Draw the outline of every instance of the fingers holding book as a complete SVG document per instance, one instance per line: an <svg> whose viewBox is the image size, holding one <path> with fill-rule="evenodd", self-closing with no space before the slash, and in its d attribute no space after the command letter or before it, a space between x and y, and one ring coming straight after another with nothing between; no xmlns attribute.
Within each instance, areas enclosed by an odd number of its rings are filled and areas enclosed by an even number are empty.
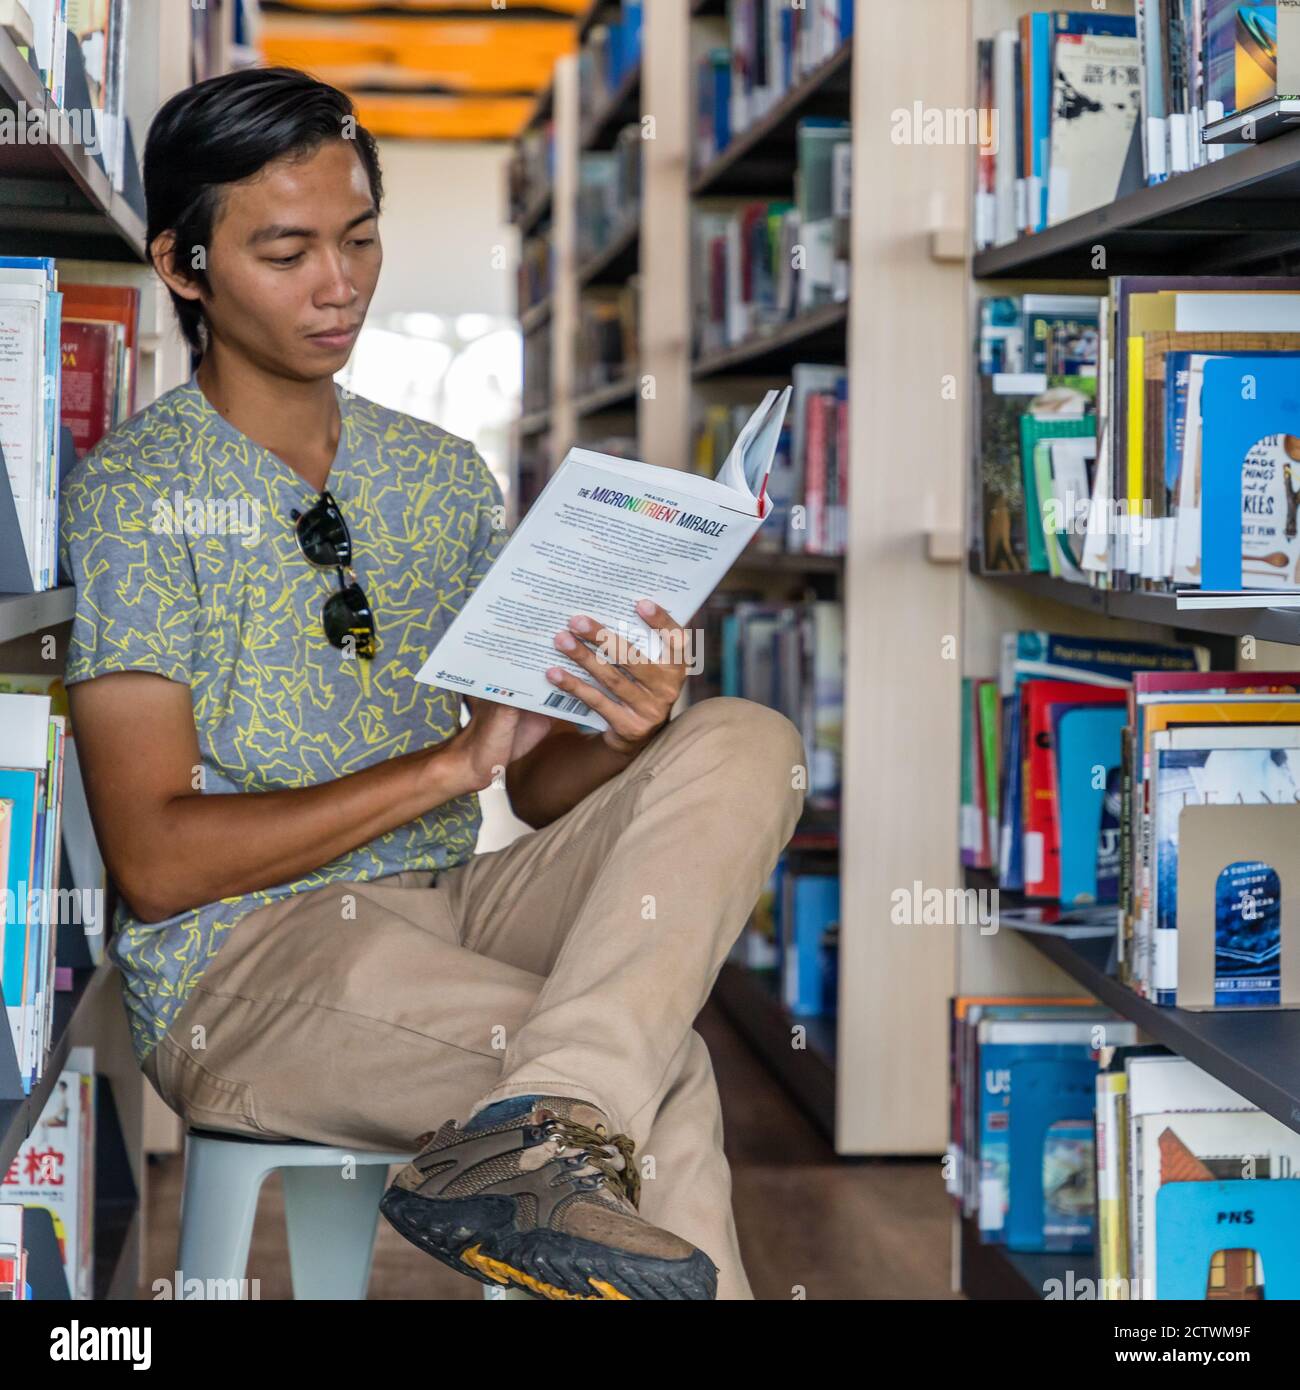
<svg viewBox="0 0 1300 1390"><path fill-rule="evenodd" d="M652 632L652 651L631 638L625 624L618 628L600 624L587 615L576 615L554 640L556 647L595 678L595 686L557 667L547 670L547 679L603 717L610 726L603 734L604 741L618 752L631 755L666 724L689 671L686 634L665 610L646 599L637 603L637 613Z"/></svg>

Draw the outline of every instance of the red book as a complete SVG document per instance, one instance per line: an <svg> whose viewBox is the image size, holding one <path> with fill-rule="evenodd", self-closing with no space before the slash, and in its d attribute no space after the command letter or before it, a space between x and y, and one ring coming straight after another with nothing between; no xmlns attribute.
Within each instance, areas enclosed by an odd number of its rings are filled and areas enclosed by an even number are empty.
<svg viewBox="0 0 1300 1390"><path fill-rule="evenodd" d="M847 399L837 399L838 447L836 453L837 478L836 483L837 517L838 521L834 552L843 555L847 550L848 528L849 418L849 405Z"/></svg>
<svg viewBox="0 0 1300 1390"><path fill-rule="evenodd" d="M61 378L61 419L71 430L78 457L84 457L113 426L117 378L116 323L73 320L64 317L61 326L62 373Z"/></svg>
<svg viewBox="0 0 1300 1390"><path fill-rule="evenodd" d="M126 358L126 397L125 414L129 416L136 411L136 368L139 327L140 291L134 287L81 284L60 284L64 296L62 310L65 319L112 320L121 323L125 328Z"/></svg>
<svg viewBox="0 0 1300 1390"><path fill-rule="evenodd" d="M1030 679L1021 685L1022 717L1025 742L1023 795L1024 817L1024 889L1026 896L1059 899L1060 887L1059 862L1060 849L1051 705L1127 704L1127 687L1100 686L1079 682Z"/></svg>
<svg viewBox="0 0 1300 1390"><path fill-rule="evenodd" d="M805 550L809 553L820 553L825 549L826 529L826 501L827 395L813 392L806 399L805 462L805 496L807 531Z"/></svg>

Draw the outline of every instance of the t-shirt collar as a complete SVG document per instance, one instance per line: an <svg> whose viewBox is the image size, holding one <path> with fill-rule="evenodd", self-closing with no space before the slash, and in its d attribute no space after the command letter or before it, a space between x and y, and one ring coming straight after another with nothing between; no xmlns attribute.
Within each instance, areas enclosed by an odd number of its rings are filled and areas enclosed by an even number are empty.
<svg viewBox="0 0 1300 1390"><path fill-rule="evenodd" d="M192 394L205 417L209 419L218 435L245 448L259 451L274 462L275 466L294 482L303 497L314 501L319 495L301 475L280 457L242 432L220 413L207 397L197 380L197 367L186 382L186 389ZM337 497L343 465L347 454L346 434L349 411L350 393L334 379L333 384L340 415L340 428L336 452L326 479L325 488Z"/></svg>

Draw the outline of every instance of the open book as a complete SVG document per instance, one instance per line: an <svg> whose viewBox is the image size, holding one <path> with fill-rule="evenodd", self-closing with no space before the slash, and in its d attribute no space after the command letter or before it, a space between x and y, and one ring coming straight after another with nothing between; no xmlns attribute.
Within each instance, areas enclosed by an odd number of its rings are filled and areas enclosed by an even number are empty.
<svg viewBox="0 0 1300 1390"><path fill-rule="evenodd" d="M635 677L634 656L655 660L663 654L659 634L642 622L633 605L644 597L656 602L681 626L692 619L773 508L766 489L791 391L770 391L747 422L715 479L572 448L513 534L499 557L437 644L416 678L424 683L483 697L604 731L605 719L548 681L544 672L557 666L590 683L590 675L553 645L574 615L586 614L618 635L630 650L628 668Z"/></svg>

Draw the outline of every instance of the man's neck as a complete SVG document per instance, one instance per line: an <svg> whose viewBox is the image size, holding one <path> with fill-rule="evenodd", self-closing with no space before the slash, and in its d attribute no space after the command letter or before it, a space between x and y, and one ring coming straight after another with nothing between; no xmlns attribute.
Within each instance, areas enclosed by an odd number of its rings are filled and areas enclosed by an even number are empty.
<svg viewBox="0 0 1300 1390"><path fill-rule="evenodd" d="M332 377L306 383L266 374L244 359L238 359L215 344L206 353L196 372L197 383L210 403L232 426L281 459L317 491L323 490L337 447L341 425Z"/></svg>

